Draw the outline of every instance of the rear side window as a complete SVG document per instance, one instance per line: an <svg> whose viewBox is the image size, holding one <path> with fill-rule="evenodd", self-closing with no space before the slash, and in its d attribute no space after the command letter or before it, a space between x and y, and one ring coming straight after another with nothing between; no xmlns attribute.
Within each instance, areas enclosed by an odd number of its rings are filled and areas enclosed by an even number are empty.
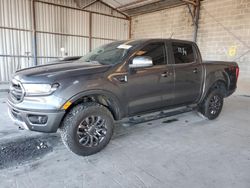
<svg viewBox="0 0 250 188"><path fill-rule="evenodd" d="M172 43L173 52L175 61L175 65L176 64L193 63L195 59L194 54L193 48L191 44L175 43L176 42Z"/></svg>
<svg viewBox="0 0 250 188"><path fill-rule="evenodd" d="M155 65L161 65L166 64L165 55L165 44L163 42L157 43L151 43L145 46L140 50L136 53L136 56L148 56L152 58L154 66Z"/></svg>

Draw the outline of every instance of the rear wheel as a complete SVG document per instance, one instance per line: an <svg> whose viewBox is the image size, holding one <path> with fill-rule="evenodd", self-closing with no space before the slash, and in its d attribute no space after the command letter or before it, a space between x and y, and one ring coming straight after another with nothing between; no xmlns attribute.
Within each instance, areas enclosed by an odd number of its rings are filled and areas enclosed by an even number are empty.
<svg viewBox="0 0 250 188"><path fill-rule="evenodd" d="M199 112L207 118L211 120L212 120L218 117L221 112L223 105L223 100L224 96L221 92L220 90L214 90L213 92L212 90L204 100L202 104L200 105Z"/></svg>
<svg viewBox="0 0 250 188"><path fill-rule="evenodd" d="M109 142L112 136L114 123L112 115L108 109L100 104L91 102L91 103L80 104L74 107L66 116L60 128L61 135L63 142L67 147L71 151L79 155L84 156L91 155L96 153L103 149Z"/></svg>

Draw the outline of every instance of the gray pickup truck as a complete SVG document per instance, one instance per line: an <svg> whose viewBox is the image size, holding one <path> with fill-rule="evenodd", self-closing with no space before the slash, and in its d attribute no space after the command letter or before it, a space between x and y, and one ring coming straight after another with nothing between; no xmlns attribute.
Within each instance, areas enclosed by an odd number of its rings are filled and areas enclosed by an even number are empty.
<svg viewBox="0 0 250 188"><path fill-rule="evenodd" d="M74 58L47 65L24 69L16 72L11 82L8 100L10 117L19 125L29 130L50 133L55 132L59 129L64 144L74 153L84 156L94 154L106 146L112 137L114 122L126 117L167 109L173 109L180 106L195 105L200 113L209 119L214 119L220 114L223 104L223 98L229 96L235 91L239 70L237 63L233 62L226 62L202 61L198 46L193 42L169 39L143 39L139 40L119 41L102 46L80 58Z"/></svg>

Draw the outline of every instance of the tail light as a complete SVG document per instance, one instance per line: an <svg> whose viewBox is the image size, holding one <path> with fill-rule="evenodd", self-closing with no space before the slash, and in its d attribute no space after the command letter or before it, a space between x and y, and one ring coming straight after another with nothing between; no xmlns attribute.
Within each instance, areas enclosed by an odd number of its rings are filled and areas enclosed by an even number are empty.
<svg viewBox="0 0 250 188"><path fill-rule="evenodd" d="M236 70L236 78L238 81L239 73L239 67L237 65Z"/></svg>

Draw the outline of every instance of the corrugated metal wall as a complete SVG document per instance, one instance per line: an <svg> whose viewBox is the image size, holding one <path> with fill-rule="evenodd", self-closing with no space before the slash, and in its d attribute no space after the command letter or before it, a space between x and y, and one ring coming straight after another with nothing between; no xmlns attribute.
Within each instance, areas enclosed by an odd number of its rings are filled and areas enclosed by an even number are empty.
<svg viewBox="0 0 250 188"><path fill-rule="evenodd" d="M66 53L71 56L76 56L86 54L89 50L89 13L82 11L53 5L49 4L45 4L38 1L35 5L36 19L37 41L37 50L38 64L42 64L46 63L50 59L60 58ZM65 51L60 51L62 47Z"/></svg>
<svg viewBox="0 0 250 188"><path fill-rule="evenodd" d="M32 34L31 27L32 29L31 18L31 2L28 0L0 0L0 81L8 81L11 75L15 70L27 67L32 65L32 60L31 56L32 48Z"/></svg>
<svg viewBox="0 0 250 188"><path fill-rule="evenodd" d="M72 56L80 56L85 54L92 49L104 44L117 40L121 40L128 39L129 35L129 21L121 14L111 10L111 8L99 3L90 8L85 11L79 9L73 0L50 0L36 1L33 5L31 0L0 0L0 82L5 82L10 80L12 73L19 69L32 66L37 62L38 65L47 63L65 55ZM35 15L34 26L33 23L33 15ZM37 61L33 61L35 56L37 56Z"/></svg>
<svg viewBox="0 0 250 188"><path fill-rule="evenodd" d="M93 24L92 33L93 37L99 38L116 39L124 39L128 38L128 33L124 33L124 31L128 31L129 29L128 21L126 20L122 20L118 18L109 17L107 16L93 14Z"/></svg>

